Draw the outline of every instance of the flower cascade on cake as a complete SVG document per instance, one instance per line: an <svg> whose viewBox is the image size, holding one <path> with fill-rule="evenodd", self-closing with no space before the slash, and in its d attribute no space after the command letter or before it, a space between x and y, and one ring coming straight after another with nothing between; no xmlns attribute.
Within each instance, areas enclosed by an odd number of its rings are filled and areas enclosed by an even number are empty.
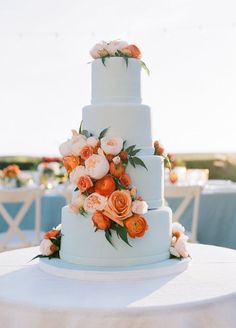
<svg viewBox="0 0 236 328"><path fill-rule="evenodd" d="M105 234L105 238L112 244L112 231L116 233L124 242L130 245L128 238L142 237L148 228L148 224L144 216L148 209L147 203L137 194L137 190L132 184L131 178L126 172L126 168L129 164L135 167L140 164L146 170L144 162L136 156L140 150L134 145L125 148L125 141L119 136L106 136L108 128L104 129L98 137L94 136L86 130L83 130L81 125L79 132L72 130L72 137L60 146L60 151L63 158L64 165L68 172L70 178L70 182L75 186L74 193L70 206L70 210L76 214L87 215L92 221L96 231L103 230Z"/></svg>

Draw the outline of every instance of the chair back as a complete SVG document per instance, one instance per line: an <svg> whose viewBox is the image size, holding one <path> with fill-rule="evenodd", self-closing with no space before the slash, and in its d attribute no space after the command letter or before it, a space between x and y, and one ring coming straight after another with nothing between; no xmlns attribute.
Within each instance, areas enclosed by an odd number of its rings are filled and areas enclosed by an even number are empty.
<svg viewBox="0 0 236 328"><path fill-rule="evenodd" d="M190 203L193 201L192 221L190 235L189 234L190 240L190 241L195 242L197 242L197 232L198 226L199 212L200 198L203 187L198 185L187 186L167 185L169 186L165 186L165 198L176 198L181 199L181 201L179 205L173 214L173 222L178 222L182 216L185 212Z"/></svg>
<svg viewBox="0 0 236 328"><path fill-rule="evenodd" d="M40 240L41 211L41 190L38 188L16 188L18 189L0 190L0 215L5 222L8 226L8 230L5 232L0 234L0 250L30 246L39 244ZM35 203L35 214L34 221L33 240L29 240L26 233L24 233L24 230L21 230L20 225L24 218L32 203ZM10 210L7 210L6 204L15 204L17 203L22 205L14 217L11 215ZM17 246L11 247L10 242L13 237L17 237L18 241Z"/></svg>

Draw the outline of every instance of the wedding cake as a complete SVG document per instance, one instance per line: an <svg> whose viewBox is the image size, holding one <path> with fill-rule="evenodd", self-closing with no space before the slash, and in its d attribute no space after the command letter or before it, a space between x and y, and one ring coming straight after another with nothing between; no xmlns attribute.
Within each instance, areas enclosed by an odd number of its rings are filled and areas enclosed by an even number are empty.
<svg viewBox="0 0 236 328"><path fill-rule="evenodd" d="M155 263L169 259L171 254L177 257L187 257L186 240L183 227L179 224L172 225L172 214L170 208L165 206L164 195L164 154L155 155L152 138L151 125L151 110L149 106L142 104L141 93L141 69L147 67L141 60L140 50L134 45L129 45L123 41L113 41L109 43L102 42L98 44L90 51L94 60L91 64L92 76L92 93L91 104L82 108L82 123L79 131L72 130L72 137L61 145L60 149L64 164L70 176L70 182L75 186L71 204L62 208L61 225L47 233L41 245L42 256L60 257L64 262L94 267L127 267Z"/></svg>

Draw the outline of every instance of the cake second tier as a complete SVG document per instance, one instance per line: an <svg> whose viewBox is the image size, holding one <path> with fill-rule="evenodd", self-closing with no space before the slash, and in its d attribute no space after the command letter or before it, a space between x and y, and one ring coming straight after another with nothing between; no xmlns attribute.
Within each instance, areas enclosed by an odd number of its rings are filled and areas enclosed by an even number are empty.
<svg viewBox="0 0 236 328"><path fill-rule="evenodd" d="M140 104L101 104L99 105L90 105L83 107L83 111L82 113L84 130L85 129L97 136L105 128L109 128L106 136L120 136L127 141L127 145L135 145L141 149L140 154L147 155L152 155L154 151L152 144L151 114L151 110L149 106Z"/></svg>

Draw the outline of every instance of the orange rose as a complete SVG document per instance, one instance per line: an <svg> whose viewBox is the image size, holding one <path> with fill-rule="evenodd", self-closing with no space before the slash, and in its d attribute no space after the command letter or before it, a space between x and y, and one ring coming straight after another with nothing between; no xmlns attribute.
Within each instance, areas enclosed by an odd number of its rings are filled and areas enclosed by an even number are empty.
<svg viewBox="0 0 236 328"><path fill-rule="evenodd" d="M84 160L88 159L92 154L93 156L94 151L93 147L89 145L85 145L80 151L80 153L79 153L82 159Z"/></svg>
<svg viewBox="0 0 236 328"><path fill-rule="evenodd" d="M119 155L122 161L123 160L128 158L128 152L126 151L121 151Z"/></svg>
<svg viewBox="0 0 236 328"><path fill-rule="evenodd" d="M96 182L95 187L95 192L96 192L104 196L109 196L115 191L116 187L114 179L111 176L107 175L105 176Z"/></svg>
<svg viewBox="0 0 236 328"><path fill-rule="evenodd" d="M131 183L131 179L129 175L125 173L126 174L123 174L120 178L120 182L126 187L128 187Z"/></svg>
<svg viewBox="0 0 236 328"><path fill-rule="evenodd" d="M122 221L131 216L132 215L131 208L131 204L132 202L131 197L129 191L121 190L115 190L111 195L108 200L108 202L104 210L104 214L112 220L123 226L124 225Z"/></svg>
<svg viewBox="0 0 236 328"><path fill-rule="evenodd" d="M109 162L111 162L114 156L115 155L110 154L106 154L106 157Z"/></svg>
<svg viewBox="0 0 236 328"><path fill-rule="evenodd" d="M53 243L50 247L51 252L54 253L59 250L59 247L54 244Z"/></svg>
<svg viewBox="0 0 236 328"><path fill-rule="evenodd" d="M59 235L60 231L61 230L53 230L55 229L51 230L45 233L44 238L44 239L48 239L57 237Z"/></svg>
<svg viewBox="0 0 236 328"><path fill-rule="evenodd" d="M123 53L133 58L140 59L141 57L141 52L139 48L137 46L133 45L130 45L128 46L123 49L122 50Z"/></svg>
<svg viewBox="0 0 236 328"><path fill-rule="evenodd" d="M94 225L97 229L104 230L109 229L109 228L111 224L111 222L109 218L101 213L101 212L96 211L93 215L92 218L92 222L93 220Z"/></svg>
<svg viewBox="0 0 236 328"><path fill-rule="evenodd" d="M116 177L119 178L125 173L125 168L122 163L116 164L113 162L111 162L109 168L111 174Z"/></svg>
<svg viewBox="0 0 236 328"><path fill-rule="evenodd" d="M134 215L130 217L124 221L126 229L127 229L128 235L132 238L138 237L142 237L145 233L145 232L148 228L148 226L147 222L144 217L140 216L141 215L134 214Z"/></svg>
<svg viewBox="0 0 236 328"><path fill-rule="evenodd" d="M93 183L90 177L85 175L86 176L80 176L79 180L78 178L77 186L82 194L83 191L84 192L93 186Z"/></svg>
<svg viewBox="0 0 236 328"><path fill-rule="evenodd" d="M79 164L80 166L80 158L76 156L67 156L63 158L63 163L68 173L71 173Z"/></svg>

